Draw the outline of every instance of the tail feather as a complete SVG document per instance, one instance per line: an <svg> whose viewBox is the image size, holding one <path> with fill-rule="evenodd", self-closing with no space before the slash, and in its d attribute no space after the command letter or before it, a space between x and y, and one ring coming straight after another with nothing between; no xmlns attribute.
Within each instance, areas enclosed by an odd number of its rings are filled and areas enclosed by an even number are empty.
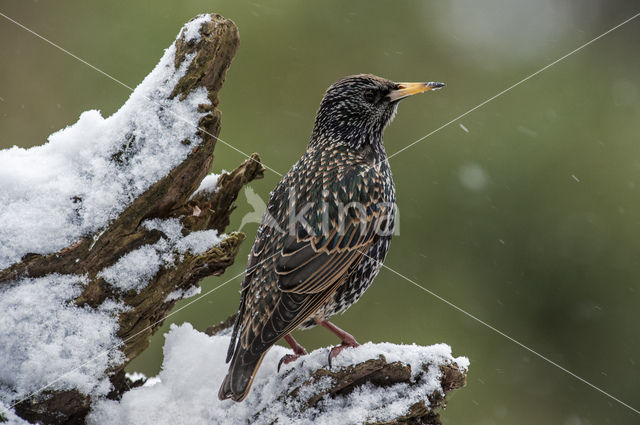
<svg viewBox="0 0 640 425"><path fill-rule="evenodd" d="M266 352L256 355L252 355L246 352L239 352L237 350L230 365L229 370L220 388L218 395L220 400L231 399L237 402L243 401L247 396L258 369L263 359Z"/></svg>
<svg viewBox="0 0 640 425"><path fill-rule="evenodd" d="M240 326L240 320L243 314L244 310L244 302L243 304L244 294L241 298L241 306L236 316L234 323L233 329L229 346L227 352L225 363L229 363L234 353L236 347L237 341L237 337Z"/></svg>
<svg viewBox="0 0 640 425"><path fill-rule="evenodd" d="M250 330L240 328L240 319L244 314L244 303L241 301L241 308L234 329L227 354L227 362L231 361L228 372L220 388L218 395L220 400L229 399L239 402L246 398L256 373L266 353L277 340L294 330L297 326L313 314L318 305L322 304L333 292L327 291L322 293L314 294L310 299L307 295L291 293L283 293L271 315L262 322L258 331L254 331L247 337L249 341L242 344L237 340L239 335Z"/></svg>

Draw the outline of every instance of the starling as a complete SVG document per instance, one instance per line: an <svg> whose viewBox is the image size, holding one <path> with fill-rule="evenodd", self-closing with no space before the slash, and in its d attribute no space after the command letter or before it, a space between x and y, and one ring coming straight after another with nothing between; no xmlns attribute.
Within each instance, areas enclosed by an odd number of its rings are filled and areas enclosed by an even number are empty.
<svg viewBox="0 0 640 425"><path fill-rule="evenodd" d="M329 87L320 105L306 152L283 178L272 193L249 257L246 274L242 283L240 305L226 359L231 365L219 391L219 398L241 401L246 397L263 357L272 345L283 337L295 351L281 359L281 364L290 362L307 352L291 336L292 330L320 325L335 333L343 343L329 351L329 360L344 348L359 346L354 337L326 320L333 315L344 311L359 299L378 273L388 250L395 221L395 188L382 139L384 129L394 118L399 100L411 95L442 87L444 83L398 83L372 75L363 74L344 78Z"/></svg>

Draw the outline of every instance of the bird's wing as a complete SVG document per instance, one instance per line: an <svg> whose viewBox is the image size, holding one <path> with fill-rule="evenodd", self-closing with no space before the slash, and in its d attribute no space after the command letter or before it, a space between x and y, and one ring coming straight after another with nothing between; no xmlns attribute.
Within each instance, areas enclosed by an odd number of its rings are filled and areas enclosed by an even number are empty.
<svg viewBox="0 0 640 425"><path fill-rule="evenodd" d="M241 349L257 352L266 348L297 327L321 307L347 277L350 269L359 262L377 237L378 231L386 221L385 209L381 207L381 183L375 170L364 167L346 167L323 164L314 164L307 167L299 167L294 179L288 174L273 193L250 255L246 275L242 285L242 301L231 345L239 331ZM310 202L311 206L302 217L304 221L297 222L290 229L290 196L296 196L297 208L303 208ZM321 176L307 174L322 169ZM296 188L293 194L287 190L292 187ZM336 163L345 163L343 158Z"/></svg>
<svg viewBox="0 0 640 425"><path fill-rule="evenodd" d="M343 226L334 227L330 225L319 235L308 236L301 238L297 235L290 235L285 239L284 244L276 264L275 270L278 277L278 286L282 291L303 294L310 294L322 292L332 287L346 276L347 271L351 265L360 260L377 235L380 213L370 211L362 217L347 217Z"/></svg>
<svg viewBox="0 0 640 425"><path fill-rule="evenodd" d="M333 287L345 277L351 265L357 263L378 236L380 228L384 226L388 210L381 203L382 183L379 175L372 166L356 159L347 157L341 159L339 163L351 162L349 167L333 166L324 166L321 178L311 179L312 183L305 187L300 195L301 201L308 200L309 204L302 202L295 207L302 209L310 205L302 220L293 223L289 229L276 263L275 271L278 278L278 286L281 291L302 294L320 293Z"/></svg>

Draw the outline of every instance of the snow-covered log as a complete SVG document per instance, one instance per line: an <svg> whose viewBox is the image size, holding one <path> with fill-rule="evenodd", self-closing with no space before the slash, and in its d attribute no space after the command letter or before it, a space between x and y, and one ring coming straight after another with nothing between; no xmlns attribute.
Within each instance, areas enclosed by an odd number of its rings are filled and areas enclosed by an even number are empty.
<svg viewBox="0 0 640 425"><path fill-rule="evenodd" d="M238 191L248 182L262 176L263 169L256 154L230 173L209 176L221 118L217 96L238 45L238 33L234 23L218 15L202 15L187 23L156 66L115 114L104 119L98 111L84 112L76 123L51 135L45 145L25 150L15 147L0 152L0 356L0 419L45 423L83 423L93 401L105 397L117 398L126 388L124 367L148 346L148 340L178 299L196 293L201 278L221 274L234 260L244 236L239 233L224 234Z"/></svg>
<svg viewBox="0 0 640 425"><path fill-rule="evenodd" d="M173 325L166 338L162 371L157 377L146 379L140 375L131 377L143 385L126 392L120 401L102 399L96 403L88 418L89 424L136 425L169 425L187 423L193 425L226 424L279 425L415 424L441 425L439 413L449 392L464 386L469 362L465 357L453 357L449 345L441 344L426 347L385 343L369 343L342 351L328 367L328 347L318 349L277 370L280 358L292 350L275 345L264 358L248 397L241 403L217 400L218 386L226 373L225 357L229 339L229 327L234 321L229 319L221 326L210 328L205 334L196 330L189 324Z"/></svg>

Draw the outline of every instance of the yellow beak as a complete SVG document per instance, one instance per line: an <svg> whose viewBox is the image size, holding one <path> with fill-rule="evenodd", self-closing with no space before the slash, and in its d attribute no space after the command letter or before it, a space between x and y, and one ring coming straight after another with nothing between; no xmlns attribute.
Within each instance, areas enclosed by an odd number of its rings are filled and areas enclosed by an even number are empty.
<svg viewBox="0 0 640 425"><path fill-rule="evenodd" d="M429 82L411 83L403 82L398 84L398 88L390 92L388 96L392 102L397 101L406 97L416 94L425 92L434 89L439 89L445 86L445 84L440 82Z"/></svg>

